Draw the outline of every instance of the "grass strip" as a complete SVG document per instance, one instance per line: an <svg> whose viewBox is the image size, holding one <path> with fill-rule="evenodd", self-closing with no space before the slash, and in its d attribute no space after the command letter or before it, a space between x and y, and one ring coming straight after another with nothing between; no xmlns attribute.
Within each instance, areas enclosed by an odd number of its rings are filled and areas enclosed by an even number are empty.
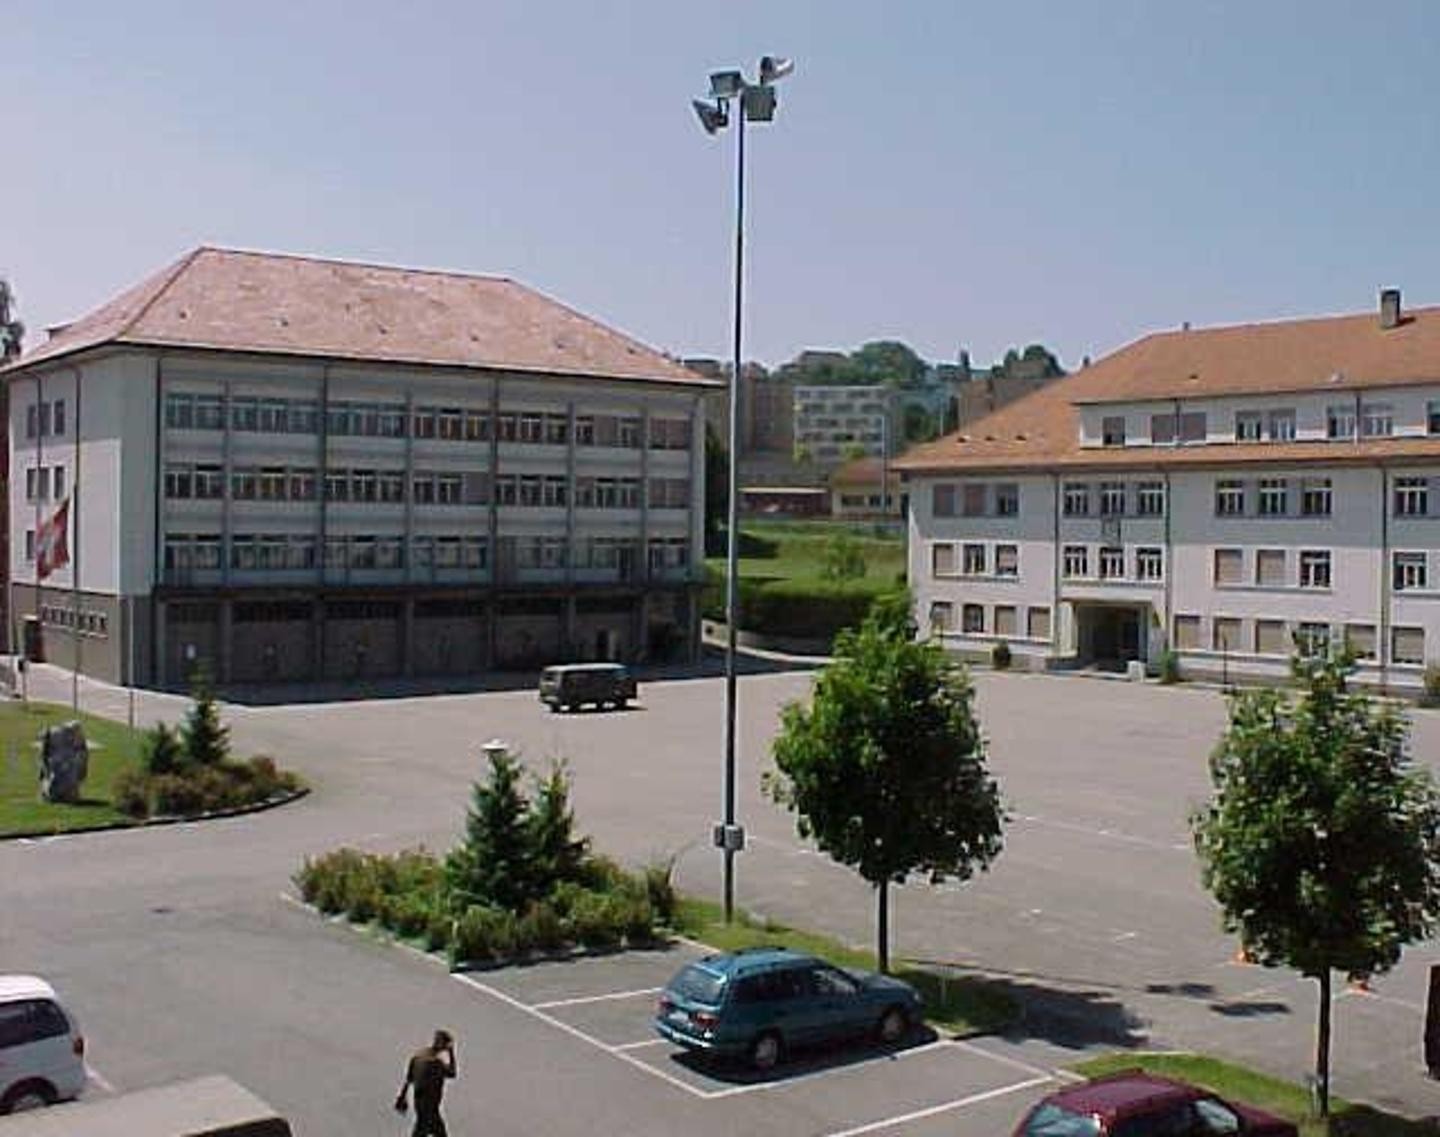
<svg viewBox="0 0 1440 1137"><path fill-rule="evenodd" d="M726 952L759 946L782 946L822 958L840 966L874 970L878 962L872 952L848 947L828 936L796 929L770 920L760 921L737 911L734 921L726 925L720 905L688 896L679 902L675 919L677 932ZM959 1035L991 1033L1014 1021L1020 1012L1017 1001L982 977L950 976L901 962L891 973L915 986L924 999L926 1021L932 1026Z"/></svg>
<svg viewBox="0 0 1440 1137"><path fill-rule="evenodd" d="M1297 1123L1302 1137L1431 1137L1437 1132L1432 1124L1410 1119L1331 1096L1331 1116L1328 1123L1314 1116L1308 1088L1208 1056L1188 1053L1155 1053L1139 1051L1107 1054L1075 1064L1075 1071L1090 1078L1126 1069L1137 1069L1190 1082L1229 1100L1252 1105Z"/></svg>

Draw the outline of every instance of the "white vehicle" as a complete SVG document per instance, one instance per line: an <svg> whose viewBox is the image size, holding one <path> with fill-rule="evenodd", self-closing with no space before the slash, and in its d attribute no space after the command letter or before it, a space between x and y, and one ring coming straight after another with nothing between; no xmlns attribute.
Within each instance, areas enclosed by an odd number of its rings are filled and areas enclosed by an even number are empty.
<svg viewBox="0 0 1440 1137"><path fill-rule="evenodd" d="M0 1115L40 1107L76 1097L85 1085L84 1040L75 1017L63 1007L50 984L34 976L0 975Z"/></svg>

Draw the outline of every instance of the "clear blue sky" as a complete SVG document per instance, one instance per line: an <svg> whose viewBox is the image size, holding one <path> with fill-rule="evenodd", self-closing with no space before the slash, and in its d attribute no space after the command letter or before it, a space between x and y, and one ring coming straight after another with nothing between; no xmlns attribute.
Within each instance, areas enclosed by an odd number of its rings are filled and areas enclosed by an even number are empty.
<svg viewBox="0 0 1440 1137"><path fill-rule="evenodd" d="M0 13L0 85L6 137L0 157L0 260L31 330L80 314L200 242L511 275L674 354L728 353L734 135L706 138L688 107L712 68L753 63L764 52L795 56L776 123L751 131L747 355L774 364L807 347L852 347L869 338L901 338L938 361L967 345L978 363L1039 339L1071 366L1157 328L1370 309L1380 286L1401 286L1408 305L1440 302L1440 3L1289 2L789 2L393 3L10 1Z"/></svg>

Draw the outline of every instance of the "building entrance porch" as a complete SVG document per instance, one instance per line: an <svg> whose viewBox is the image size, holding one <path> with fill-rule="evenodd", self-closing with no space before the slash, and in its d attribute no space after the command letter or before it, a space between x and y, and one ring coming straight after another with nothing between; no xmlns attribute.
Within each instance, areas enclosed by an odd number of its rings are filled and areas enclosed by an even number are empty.
<svg viewBox="0 0 1440 1137"><path fill-rule="evenodd" d="M1088 602L1074 604L1077 658L1080 665L1106 670L1123 670L1130 661L1147 661L1147 632L1150 610L1149 605Z"/></svg>

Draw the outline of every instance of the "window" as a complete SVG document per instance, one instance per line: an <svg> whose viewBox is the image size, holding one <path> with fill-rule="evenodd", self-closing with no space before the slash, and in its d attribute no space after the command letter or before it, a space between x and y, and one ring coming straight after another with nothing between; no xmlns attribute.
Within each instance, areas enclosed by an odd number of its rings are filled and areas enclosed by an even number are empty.
<svg viewBox="0 0 1440 1137"><path fill-rule="evenodd" d="M231 495L234 500L256 500L258 497L259 469L242 467L233 470L231 478Z"/></svg>
<svg viewBox="0 0 1440 1137"><path fill-rule="evenodd" d="M1125 574L1125 558L1123 548L1111 547L1102 547L1099 551L1098 558L1099 574L1101 579L1105 580L1122 579Z"/></svg>
<svg viewBox="0 0 1440 1137"><path fill-rule="evenodd" d="M1389 403L1362 404L1361 419L1361 429L1363 437L1386 437L1392 435L1394 430L1393 408Z"/></svg>
<svg viewBox="0 0 1440 1137"><path fill-rule="evenodd" d="M578 416L575 421L575 445L594 445L596 434L595 420L593 416Z"/></svg>
<svg viewBox="0 0 1440 1137"><path fill-rule="evenodd" d="M1221 652L1235 651L1242 645L1243 623L1241 619L1233 617L1215 616L1212 620L1212 649Z"/></svg>
<svg viewBox="0 0 1440 1137"><path fill-rule="evenodd" d="M1176 438L1176 416L1172 413L1151 415L1151 440L1153 444L1173 444Z"/></svg>
<svg viewBox="0 0 1440 1137"><path fill-rule="evenodd" d="M1019 494L1019 486L1012 483L1003 483L995 486L995 513L999 516L1018 516Z"/></svg>
<svg viewBox="0 0 1440 1137"><path fill-rule="evenodd" d="M260 499L267 501L283 501L286 497L286 472L284 468L267 467L261 469L260 478Z"/></svg>
<svg viewBox="0 0 1440 1137"><path fill-rule="evenodd" d="M1263 619L1258 619L1255 623L1255 650L1257 654L1278 655L1289 655L1289 650L1286 640L1286 627L1284 621Z"/></svg>
<svg viewBox="0 0 1440 1137"><path fill-rule="evenodd" d="M379 501L392 504L404 502L404 473L398 469L388 471L380 471L377 476L377 496Z"/></svg>
<svg viewBox="0 0 1440 1137"><path fill-rule="evenodd" d="M998 636L1015 636L1017 629L1017 616L1016 607L1009 605L997 605L994 609L993 633Z"/></svg>
<svg viewBox="0 0 1440 1137"><path fill-rule="evenodd" d="M1144 547L1136 549L1136 578L1143 581L1160 581L1163 577L1163 553L1161 549L1156 547Z"/></svg>
<svg viewBox="0 0 1440 1137"><path fill-rule="evenodd" d="M25 531L24 546L24 559L28 562L34 561L35 557L35 532L32 528Z"/></svg>
<svg viewBox="0 0 1440 1137"><path fill-rule="evenodd" d="M193 487L193 471L189 466L170 464L165 469L165 495L167 499L188 499L194 496ZM27 496L33 498L33 469L27 472Z"/></svg>
<svg viewBox="0 0 1440 1137"><path fill-rule="evenodd" d="M939 577L953 575L955 571L955 545L950 543L939 543L931 545L931 563L932 577Z"/></svg>
<svg viewBox="0 0 1440 1137"><path fill-rule="evenodd" d="M1088 564L1088 547L1083 545L1066 545L1063 552L1063 573L1065 577L1072 578L1085 577L1089 575Z"/></svg>
<svg viewBox="0 0 1440 1137"><path fill-rule="evenodd" d="M1288 480L1280 477L1260 480L1258 504L1260 516L1285 516L1289 513Z"/></svg>
<svg viewBox="0 0 1440 1137"><path fill-rule="evenodd" d="M27 407L26 420L26 438L37 438L38 430L38 412L36 404L31 404ZM171 395L171 399L176 398Z"/></svg>
<svg viewBox="0 0 1440 1137"><path fill-rule="evenodd" d="M1174 641L1176 650L1194 650L1201 648L1201 617L1197 615L1177 615L1174 620Z"/></svg>
<svg viewBox="0 0 1440 1137"><path fill-rule="evenodd" d="M1354 437L1355 431L1355 410L1352 404L1330 406L1326 410L1326 434L1328 439L1348 439Z"/></svg>
<svg viewBox="0 0 1440 1137"><path fill-rule="evenodd" d="M455 441L462 440L464 436L464 412L459 408L439 408L436 412L437 437L443 440Z"/></svg>
<svg viewBox="0 0 1440 1137"><path fill-rule="evenodd" d="M64 398L53 401L53 418L52 422L54 435L64 435L66 430L66 408Z"/></svg>
<svg viewBox="0 0 1440 1137"><path fill-rule="evenodd" d="M537 475L524 475L519 478L519 496L518 503L522 506L539 506L542 502L542 478Z"/></svg>
<svg viewBox="0 0 1440 1137"><path fill-rule="evenodd" d="M1165 509L1165 488L1163 482L1141 482L1137 488L1137 512L1138 516L1156 517L1163 516Z"/></svg>
<svg viewBox="0 0 1440 1137"><path fill-rule="evenodd" d="M1332 511L1332 486L1330 478L1306 478L1301 483L1301 511L1303 516L1330 516Z"/></svg>
<svg viewBox="0 0 1440 1137"><path fill-rule="evenodd" d="M51 430L50 423L50 419L51 403L42 401L39 405L39 435L42 437L48 436Z"/></svg>
<svg viewBox="0 0 1440 1137"><path fill-rule="evenodd" d="M1391 660L1393 663L1419 665L1424 663L1424 645L1425 635L1423 627L1397 627L1392 628Z"/></svg>
<svg viewBox="0 0 1440 1137"><path fill-rule="evenodd" d="M641 445L641 420L637 417L621 417L618 422L618 444L621 448L638 449Z"/></svg>
<svg viewBox="0 0 1440 1137"><path fill-rule="evenodd" d="M1245 512L1245 485L1242 481L1228 480L1220 480L1216 486L1215 509L1217 516L1242 516Z"/></svg>
<svg viewBox="0 0 1440 1137"><path fill-rule="evenodd" d="M1205 442L1207 437L1207 414L1203 411L1185 412L1179 415L1179 440L1184 443Z"/></svg>
<svg viewBox="0 0 1440 1137"><path fill-rule="evenodd" d="M562 507L566 505L568 484L565 476L546 476L541 487L541 505L548 507ZM662 483L670 480L661 479ZM652 492L654 487L652 480Z"/></svg>
<svg viewBox="0 0 1440 1137"><path fill-rule="evenodd" d="M1427 406L1427 429L1430 434L1440 434L1440 401L1430 401Z"/></svg>
<svg viewBox="0 0 1440 1137"><path fill-rule="evenodd" d="M258 429L263 432L272 433L285 433L287 426L287 403L283 400L267 399L261 401L259 405L258 422Z"/></svg>
<svg viewBox="0 0 1440 1137"><path fill-rule="evenodd" d="M435 482L432 474L415 474L412 480L412 501L417 504L435 504Z"/></svg>
<svg viewBox="0 0 1440 1137"><path fill-rule="evenodd" d="M458 505L462 503L463 493L463 477L459 474L448 473L438 475L436 479L436 500L439 505Z"/></svg>
<svg viewBox="0 0 1440 1137"><path fill-rule="evenodd" d="M1102 483L1099 496L1100 510L1102 516L1120 516L1125 513L1126 495L1126 486L1122 483Z"/></svg>
<svg viewBox="0 0 1440 1137"><path fill-rule="evenodd" d="M1270 587L1282 587L1286 585L1286 554L1284 550L1262 549L1256 551L1256 583L1261 586Z"/></svg>
<svg viewBox="0 0 1440 1137"><path fill-rule="evenodd" d="M1295 648L1303 656L1314 656L1327 652L1330 644L1330 628L1328 624L1317 622L1301 622L1296 629L1295 638Z"/></svg>
<svg viewBox="0 0 1440 1137"><path fill-rule="evenodd" d="M1393 556L1393 586L1395 591L1418 590L1427 588L1427 555L1423 552L1396 552Z"/></svg>
<svg viewBox="0 0 1440 1137"><path fill-rule="evenodd" d="M479 411L467 410L464 416L464 432L466 441L488 441L490 437L490 419L487 413Z"/></svg>
<svg viewBox="0 0 1440 1137"><path fill-rule="evenodd" d="M289 498L293 501L310 501L315 499L316 493L316 475L314 469L294 469L289 471Z"/></svg>
<svg viewBox="0 0 1440 1137"><path fill-rule="evenodd" d="M196 395L194 401L194 428L204 430L223 430L225 421L224 399L217 395Z"/></svg>
<svg viewBox="0 0 1440 1137"><path fill-rule="evenodd" d="M935 601L930 604L929 617L929 623L932 634L936 634L951 629L953 625L954 616L952 603L948 601Z"/></svg>
<svg viewBox="0 0 1440 1137"><path fill-rule="evenodd" d="M1327 589L1331 587L1331 555L1329 551L1320 551L1304 550L1299 553L1299 580L1301 588Z"/></svg>
<svg viewBox="0 0 1440 1137"><path fill-rule="evenodd" d="M932 487L932 515L936 517L956 517L956 486L950 485L938 484Z"/></svg>
<svg viewBox="0 0 1440 1137"><path fill-rule="evenodd" d="M1181 1130L1199 1135L1213 1135L1213 1137L1226 1137L1241 1133L1243 1126L1241 1119L1232 1109L1215 1099L1200 1098L1193 1102L1193 1108L1199 1119L1199 1126L1185 1125Z"/></svg>
<svg viewBox="0 0 1440 1137"><path fill-rule="evenodd" d="M519 415L519 441L525 443L541 443L544 439L544 415L537 412L526 412Z"/></svg>
<svg viewBox="0 0 1440 1137"><path fill-rule="evenodd" d="M287 406L287 432L299 434L315 434L318 429L318 403L311 400L291 400Z"/></svg>
<svg viewBox="0 0 1440 1137"><path fill-rule="evenodd" d="M995 547L995 564L994 571L996 576L1013 578L1018 576L1018 546L1011 544L1000 544Z"/></svg>
<svg viewBox="0 0 1440 1137"><path fill-rule="evenodd" d="M983 633L985 629L984 614L984 605L967 603L962 606L962 631L966 633Z"/></svg>
<svg viewBox="0 0 1440 1137"><path fill-rule="evenodd" d="M1270 441L1275 442L1293 441L1296 437L1296 412L1292 409L1279 409L1268 412L1267 418L1268 436Z"/></svg>
<svg viewBox="0 0 1440 1137"><path fill-rule="evenodd" d="M224 489L224 478L223 469L218 465L198 465L195 469L195 495L196 499L218 500L223 497Z"/></svg>
<svg viewBox="0 0 1440 1137"><path fill-rule="evenodd" d="M1260 412L1237 412L1235 419L1235 437L1237 442L1251 442L1260 441L1262 435L1263 417Z"/></svg>
<svg viewBox="0 0 1440 1137"><path fill-rule="evenodd" d="M1374 624L1347 624L1344 632L1346 644L1351 652L1359 659L1376 659L1376 630Z"/></svg>
<svg viewBox="0 0 1440 1137"><path fill-rule="evenodd" d="M1063 512L1065 516L1087 516L1089 512L1089 487L1083 483L1066 483L1063 492Z"/></svg>
<svg viewBox="0 0 1440 1137"><path fill-rule="evenodd" d="M1027 637L1033 640L1046 641L1050 640L1050 608L1043 607L1030 607L1027 611Z"/></svg>
<svg viewBox="0 0 1440 1137"><path fill-rule="evenodd" d="M985 545L968 543L963 546L962 553L962 574L967 575L983 575L986 571L987 558Z"/></svg>
<svg viewBox="0 0 1440 1137"><path fill-rule="evenodd" d="M972 483L962 486L962 512L964 516L969 517L984 515L986 508L986 485Z"/></svg>
<svg viewBox="0 0 1440 1137"><path fill-rule="evenodd" d="M253 397L237 397L231 399L231 426L234 431L256 432L259 428L259 400Z"/></svg>
<svg viewBox="0 0 1440 1137"><path fill-rule="evenodd" d="M1122 416L1104 416L1102 423L1102 443L1106 446L1124 446L1126 439L1126 418Z"/></svg>
<svg viewBox="0 0 1440 1137"><path fill-rule="evenodd" d="M1229 585L1239 585L1243 583L1243 550L1234 548L1219 548L1214 550L1214 582L1216 586Z"/></svg>
<svg viewBox="0 0 1440 1137"><path fill-rule="evenodd" d="M1394 512L1396 516L1426 516L1428 512L1428 480L1423 477L1396 477L1394 484Z"/></svg>

